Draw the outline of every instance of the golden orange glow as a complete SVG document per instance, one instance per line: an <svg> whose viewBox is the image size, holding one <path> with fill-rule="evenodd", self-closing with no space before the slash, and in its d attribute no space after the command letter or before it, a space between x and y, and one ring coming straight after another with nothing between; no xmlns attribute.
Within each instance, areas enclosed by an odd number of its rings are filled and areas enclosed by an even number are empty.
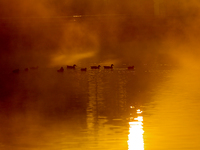
<svg viewBox="0 0 200 150"><path fill-rule="evenodd" d="M73 15L74 18L79 18L83 16L80 15Z"/></svg>
<svg viewBox="0 0 200 150"><path fill-rule="evenodd" d="M142 120L143 122L143 116L139 116L136 118L130 117L129 128L128 143L128 150L144 150L144 144L143 135L144 131L143 129L143 125ZM138 114L141 114L142 112L142 110L141 112L139 108L137 111Z"/></svg>
<svg viewBox="0 0 200 150"><path fill-rule="evenodd" d="M84 53L79 53L71 55L60 54L60 55L53 56L52 61L50 66L63 65L64 65L76 62L82 59L94 56L95 54L95 52L86 52Z"/></svg>
<svg viewBox="0 0 200 150"><path fill-rule="evenodd" d="M143 112L139 109L137 109L137 114L141 114Z"/></svg>

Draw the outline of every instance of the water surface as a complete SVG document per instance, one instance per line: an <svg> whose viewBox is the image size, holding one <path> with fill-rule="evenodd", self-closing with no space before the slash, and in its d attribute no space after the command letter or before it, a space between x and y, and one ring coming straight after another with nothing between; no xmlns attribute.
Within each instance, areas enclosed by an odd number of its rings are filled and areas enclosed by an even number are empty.
<svg viewBox="0 0 200 150"><path fill-rule="evenodd" d="M199 109L200 104L199 100L200 96L199 88L200 82L198 70L190 70L186 72L184 69L169 69L164 67L152 69L138 70L128 70L125 68L115 68L112 70L89 70L82 72L78 68L75 70L66 70L62 73L58 73L55 68L39 68L38 70L20 71L19 74L7 73L2 73L1 81L0 122L0 148L4 150L34 150L38 149L43 150L78 150L83 149L94 150L157 150L180 149L184 150L199 149L200 145L198 141L200 137L199 128L200 124Z"/></svg>

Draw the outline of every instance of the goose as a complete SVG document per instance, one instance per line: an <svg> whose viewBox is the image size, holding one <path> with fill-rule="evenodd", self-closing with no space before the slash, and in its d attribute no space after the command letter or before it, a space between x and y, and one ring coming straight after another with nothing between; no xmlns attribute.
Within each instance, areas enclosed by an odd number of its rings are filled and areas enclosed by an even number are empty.
<svg viewBox="0 0 200 150"><path fill-rule="evenodd" d="M129 66L128 69L134 69L134 66Z"/></svg>
<svg viewBox="0 0 200 150"><path fill-rule="evenodd" d="M75 69L75 65L76 67L75 63L73 66L68 66L67 64L67 69Z"/></svg>
<svg viewBox="0 0 200 150"><path fill-rule="evenodd" d="M112 69L114 65L112 63L111 66L104 66L104 69Z"/></svg>
<svg viewBox="0 0 200 150"><path fill-rule="evenodd" d="M64 68L62 67L58 70L56 71L59 72L63 72L64 70Z"/></svg>
<svg viewBox="0 0 200 150"><path fill-rule="evenodd" d="M81 68L81 71L87 71L87 68Z"/></svg>
<svg viewBox="0 0 200 150"><path fill-rule="evenodd" d="M19 69L16 69L11 72L15 73L19 73Z"/></svg>
<svg viewBox="0 0 200 150"><path fill-rule="evenodd" d="M34 67L30 67L30 69L34 70L38 69L38 66Z"/></svg>
<svg viewBox="0 0 200 150"><path fill-rule="evenodd" d="M91 66L91 69L98 69L102 66L99 65L97 66Z"/></svg>

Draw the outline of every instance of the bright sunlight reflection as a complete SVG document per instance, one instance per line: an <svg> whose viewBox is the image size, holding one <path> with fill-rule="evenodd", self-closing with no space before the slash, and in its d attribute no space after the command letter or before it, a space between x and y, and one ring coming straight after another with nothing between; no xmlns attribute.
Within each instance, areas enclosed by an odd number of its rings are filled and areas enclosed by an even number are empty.
<svg viewBox="0 0 200 150"><path fill-rule="evenodd" d="M143 122L143 116L139 116L142 112L142 110L141 112L139 108L136 113L137 114L139 115L135 118L133 117L130 118L129 127L128 144L128 150L144 150L144 144L143 135L144 131L143 129L143 125L142 120Z"/></svg>

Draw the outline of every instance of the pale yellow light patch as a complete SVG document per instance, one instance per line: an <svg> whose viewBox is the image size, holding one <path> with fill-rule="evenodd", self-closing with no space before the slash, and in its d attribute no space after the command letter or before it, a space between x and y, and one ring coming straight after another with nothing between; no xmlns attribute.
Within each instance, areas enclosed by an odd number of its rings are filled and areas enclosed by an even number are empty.
<svg viewBox="0 0 200 150"><path fill-rule="evenodd" d="M88 58L94 56L96 52L87 52L83 53L71 54L70 55L66 54L58 54L54 56L53 56L50 66L64 65L69 64L74 64L81 60L82 59Z"/></svg>
<svg viewBox="0 0 200 150"><path fill-rule="evenodd" d="M143 122L143 117L141 116L137 116L139 117L133 119L136 121L129 122L129 128L128 143L128 150L144 150L144 144L143 135L144 131L143 129L143 125L142 120Z"/></svg>

